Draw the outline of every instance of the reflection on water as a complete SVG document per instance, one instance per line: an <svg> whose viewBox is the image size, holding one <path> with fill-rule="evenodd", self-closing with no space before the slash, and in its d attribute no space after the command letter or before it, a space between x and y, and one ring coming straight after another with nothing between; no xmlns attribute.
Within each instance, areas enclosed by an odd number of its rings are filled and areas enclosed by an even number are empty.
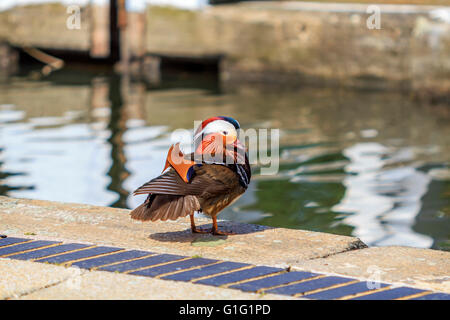
<svg viewBox="0 0 450 320"><path fill-rule="evenodd" d="M161 172L173 130L180 128L192 129L193 121L215 115L229 115L238 119L244 128L280 128L280 172L274 176L259 175L259 166L254 167L254 179L249 189L240 200L221 214L221 218L281 227L296 228L358 236L369 245L401 245L450 250L450 131L448 111L410 102L406 98L394 93L346 92L324 89L306 89L286 91L259 90L249 86L220 90L213 80L188 77L183 80L163 80L160 88L151 87L109 74L98 75L87 71L76 71L69 68L55 73L42 80L31 80L21 76L0 85L0 195L133 208L146 196L130 197L130 192Z"/></svg>
<svg viewBox="0 0 450 320"><path fill-rule="evenodd" d="M352 214L345 218L344 222L355 227L354 235L364 239L368 242L375 245L408 245L412 243L420 243L426 247L430 247L433 242L432 238L414 232L411 228L422 204L421 199L426 192L430 179L428 175L410 166L383 170L387 161L391 160L404 154L406 160L413 160L413 153L402 149L389 152L386 147L378 143L358 143L342 151L352 162L346 166L346 171L356 173L345 178L343 183L347 190L345 195L337 205L333 206L332 210ZM389 158L384 158L385 154L389 154Z"/></svg>

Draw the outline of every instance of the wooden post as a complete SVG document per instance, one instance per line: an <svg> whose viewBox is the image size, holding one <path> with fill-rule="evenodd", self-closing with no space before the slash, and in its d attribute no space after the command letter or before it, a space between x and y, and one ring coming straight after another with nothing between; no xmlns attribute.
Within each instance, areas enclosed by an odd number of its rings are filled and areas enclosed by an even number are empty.
<svg viewBox="0 0 450 320"><path fill-rule="evenodd" d="M15 73L18 69L18 52L7 43L5 42L1 42L0 45L0 77L3 78L8 78L10 75Z"/></svg>
<svg viewBox="0 0 450 320"><path fill-rule="evenodd" d="M129 75L129 70L130 54L128 41L127 28L128 23L127 22L126 0L118 0L118 26L119 30L120 48L120 71L125 75Z"/></svg>
<svg viewBox="0 0 450 320"><path fill-rule="evenodd" d="M110 4L106 2L102 4L91 4L91 31L90 29L91 43L90 56L96 58L105 58L109 57L110 53L110 40L111 42L110 33Z"/></svg>

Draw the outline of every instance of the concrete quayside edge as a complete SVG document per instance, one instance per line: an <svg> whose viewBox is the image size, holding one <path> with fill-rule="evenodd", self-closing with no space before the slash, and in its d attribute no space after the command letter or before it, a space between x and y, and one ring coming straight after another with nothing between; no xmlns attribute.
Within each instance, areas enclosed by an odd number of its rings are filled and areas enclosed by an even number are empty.
<svg viewBox="0 0 450 320"><path fill-rule="evenodd" d="M323 273L334 275L349 276L364 281L378 281L443 292L450 293L450 252L406 247L368 247L357 238L310 231L276 228L222 221L218 224L221 228L232 229L237 235L222 237L191 233L189 219L185 218L175 221L140 223L129 218L129 210L85 205L0 197L0 233L15 237L116 246L125 248L224 260ZM21 297L25 291L24 298L56 298L64 289L71 276L99 279L91 282L99 286L111 287L112 296L119 299L126 298L126 292L136 298L151 298L150 293L138 294L140 285L177 286L172 281L146 278L120 274L105 274L99 271L79 271L75 268L65 268L32 262L1 259L0 264L8 275L0 281L0 297ZM187 297L170 291L157 293L155 298L166 299L206 298L216 299L256 299L259 295L221 288L211 288L182 282L179 289L188 292L192 289L209 292ZM24 274L38 282L43 282L42 288L48 288L41 292L39 283L35 289L21 289L20 284L25 282ZM117 279L123 287L132 286L123 291L112 289L111 281ZM210 223L209 219L197 217L198 226L207 227ZM69 298L83 298L83 290L73 291ZM7 273L23 268L32 271L16 275ZM97 297L92 291L88 296L92 298L108 298L98 290ZM263 298L281 298L276 295L268 295ZM44 276L49 272L56 277ZM61 270L55 273L46 269ZM94 272L100 276L88 275ZM91 291L86 287L86 294ZM43 276L36 277L43 272Z"/></svg>

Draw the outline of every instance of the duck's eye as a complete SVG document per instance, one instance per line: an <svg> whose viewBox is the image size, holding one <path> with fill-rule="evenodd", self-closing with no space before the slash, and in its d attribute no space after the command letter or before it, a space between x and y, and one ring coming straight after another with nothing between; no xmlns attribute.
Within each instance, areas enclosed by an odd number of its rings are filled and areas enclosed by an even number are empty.
<svg viewBox="0 0 450 320"><path fill-rule="evenodd" d="M223 135L227 135L228 133L228 131L222 131Z"/></svg>

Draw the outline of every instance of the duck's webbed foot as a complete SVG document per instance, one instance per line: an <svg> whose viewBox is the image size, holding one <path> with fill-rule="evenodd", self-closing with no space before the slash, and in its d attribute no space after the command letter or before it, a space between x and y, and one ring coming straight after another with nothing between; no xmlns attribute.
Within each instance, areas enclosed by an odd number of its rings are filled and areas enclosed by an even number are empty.
<svg viewBox="0 0 450 320"><path fill-rule="evenodd" d="M209 233L212 231L209 229L204 229L196 227L195 224L193 213L191 216L190 214L191 228L192 233L196 233L203 234Z"/></svg>
<svg viewBox="0 0 450 320"><path fill-rule="evenodd" d="M206 234L211 232L211 230L209 229L204 229L195 227L193 228L191 227L192 234L193 233Z"/></svg>
<svg viewBox="0 0 450 320"><path fill-rule="evenodd" d="M229 235L235 235L236 233L229 231L220 231L218 228L217 221L217 217L215 216L212 217L213 221L213 226L210 232L214 235L220 235L224 236Z"/></svg>
<svg viewBox="0 0 450 320"><path fill-rule="evenodd" d="M217 229L212 228L210 232L212 233L210 234L217 235L223 235L221 236L229 235L233 235L237 234L231 231L221 231Z"/></svg>

